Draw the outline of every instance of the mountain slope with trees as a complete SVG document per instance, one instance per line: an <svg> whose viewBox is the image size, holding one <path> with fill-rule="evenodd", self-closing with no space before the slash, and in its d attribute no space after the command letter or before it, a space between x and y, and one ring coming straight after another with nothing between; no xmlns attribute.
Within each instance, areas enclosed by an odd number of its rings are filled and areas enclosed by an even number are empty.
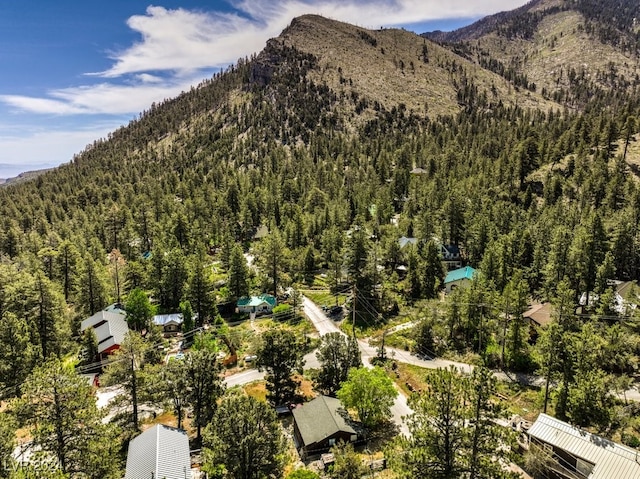
<svg viewBox="0 0 640 479"><path fill-rule="evenodd" d="M637 3L626 0L611 0L600 2L589 0L568 1L562 0L534 0L518 9L488 17L457 31L428 33L424 35L483 67L499 74L519 88L539 93L545 98L573 109L582 109L596 96L607 96L616 91L637 91L640 81L638 66L640 50L640 26L636 20L640 15L640 8Z"/></svg>
<svg viewBox="0 0 640 479"><path fill-rule="evenodd" d="M429 316L421 326L421 343L459 353L473 353L489 364L541 372L559 391L546 397L559 414L582 424L597 409L599 428L607 429L615 417L597 408L610 404L611 378L634 372L638 361L638 325L633 315L615 310L610 279L640 280L639 94L633 73L638 65L630 33L592 2L537 1L485 25L480 36L460 36L455 44L437 43L401 30L371 31L314 16L299 17L258 55L242 60L177 98L153 105L132 122L86 148L69 163L29 181L0 188L0 386L3 397L22 397L23 382L51 355L63 357L79 350L79 322L112 302L147 295L158 312L197 311L197 325L221 321L215 305L248 293L281 292L290 285L309 283L322 271L336 290L345 284L357 291L358 326L381 324L401 312ZM557 83L541 74L544 54L587 41L612 62L615 74L599 77L609 66L600 63L582 77L566 71ZM471 288L456 292L426 315L415 308L438 295L444 274L438 256L438 243L455 245L464 252L464 261L481 272ZM595 292L598 299L581 317L561 312L533 350L518 318L529 300L549 301L573 312L582 292ZM540 15L534 30L516 19L523 15ZM597 386L599 406L589 403L588 385ZM601 338L588 355L579 345L596 337ZM398 241L401 236L416 238L416 244L401 248ZM614 2L632 13L633 2ZM601 32L619 32L619 41ZM516 50L528 52L517 63ZM257 230L268 232L261 240L255 237ZM256 261L246 268L245 254Z"/></svg>

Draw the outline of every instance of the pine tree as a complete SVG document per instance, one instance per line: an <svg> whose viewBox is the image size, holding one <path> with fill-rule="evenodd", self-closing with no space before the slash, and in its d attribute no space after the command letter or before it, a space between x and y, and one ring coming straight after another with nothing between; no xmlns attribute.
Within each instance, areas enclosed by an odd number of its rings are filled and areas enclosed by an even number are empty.
<svg viewBox="0 0 640 479"><path fill-rule="evenodd" d="M237 299L248 295L249 291L248 278L248 269L246 260L243 254L242 247L236 243L231 250L229 262L228 284L232 299L238 300Z"/></svg>
<svg viewBox="0 0 640 479"><path fill-rule="evenodd" d="M101 478L116 478L120 476L117 466L117 455L118 447L113 426L102 424L102 413L98 410L89 383L57 358L51 358L33 371L22 386L22 396L18 404L20 412L32 434L35 448L56 459L63 473L76 477Z"/></svg>
<svg viewBox="0 0 640 479"><path fill-rule="evenodd" d="M267 384L267 398L270 403L276 406L286 404L295 400L298 394L299 381L291 376L296 372L301 373L304 363L302 346L292 331L280 328L268 330L262 334L260 347L257 352L256 366L265 368L267 372L266 378Z"/></svg>
<svg viewBox="0 0 640 479"><path fill-rule="evenodd" d="M211 422L205 430L203 440L203 469L212 477L216 477L220 474L237 479L256 479L270 477L282 477L286 448L284 436L274 410L270 406L251 397L236 393L228 393L223 398Z"/></svg>
<svg viewBox="0 0 640 479"><path fill-rule="evenodd" d="M350 368L356 368L362 365L360 351L357 343L351 336L347 337L341 333L336 332L327 334L322 336L320 345L316 353L316 356L321 365L321 369L318 375L316 387L325 394L331 395L335 395L343 382L347 380Z"/></svg>

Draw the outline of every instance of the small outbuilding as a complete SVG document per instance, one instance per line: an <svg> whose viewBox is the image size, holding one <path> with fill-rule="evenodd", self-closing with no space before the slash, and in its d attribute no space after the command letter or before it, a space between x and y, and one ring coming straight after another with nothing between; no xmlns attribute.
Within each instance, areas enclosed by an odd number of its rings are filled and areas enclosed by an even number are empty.
<svg viewBox="0 0 640 479"><path fill-rule="evenodd" d="M293 410L294 426L294 437L298 450L303 457L310 455L320 454L326 452L339 441L354 443L358 441L359 435L353 426L353 422L339 400L326 396L320 396Z"/></svg>
<svg viewBox="0 0 640 479"><path fill-rule="evenodd" d="M152 427L133 439L129 444L126 468L125 479L191 479L191 463L188 437L185 431L160 424Z"/></svg>

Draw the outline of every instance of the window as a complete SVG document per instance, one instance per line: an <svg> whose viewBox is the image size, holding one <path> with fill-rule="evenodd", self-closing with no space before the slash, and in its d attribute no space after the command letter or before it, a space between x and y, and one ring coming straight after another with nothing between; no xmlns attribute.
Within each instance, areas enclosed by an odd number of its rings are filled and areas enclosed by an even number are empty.
<svg viewBox="0 0 640 479"><path fill-rule="evenodd" d="M328 442L329 442L329 446L334 446L336 442L335 438L330 438Z"/></svg>

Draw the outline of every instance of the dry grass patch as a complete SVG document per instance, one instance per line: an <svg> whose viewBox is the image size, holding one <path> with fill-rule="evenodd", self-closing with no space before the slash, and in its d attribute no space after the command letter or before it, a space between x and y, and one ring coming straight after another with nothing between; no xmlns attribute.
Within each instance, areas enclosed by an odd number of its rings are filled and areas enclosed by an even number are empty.
<svg viewBox="0 0 640 479"><path fill-rule="evenodd" d="M266 402L266 397L267 393L266 386L266 381L256 381L243 386L243 390L247 395L256 399L263 402Z"/></svg>

